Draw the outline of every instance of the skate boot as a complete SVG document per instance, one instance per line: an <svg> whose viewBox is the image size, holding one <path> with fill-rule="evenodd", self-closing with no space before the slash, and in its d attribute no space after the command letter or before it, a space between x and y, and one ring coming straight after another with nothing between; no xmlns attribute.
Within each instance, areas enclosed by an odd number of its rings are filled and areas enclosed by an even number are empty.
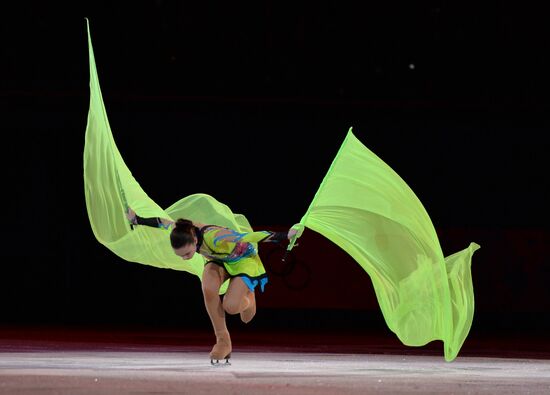
<svg viewBox="0 0 550 395"><path fill-rule="evenodd" d="M230 336L228 330L224 330L220 331L216 331L216 343L213 347L212 351L210 352L211 364L215 366L222 366L231 365L229 361L231 357L231 353L232 349ZM220 360L223 360L224 358L226 363L220 364Z"/></svg>
<svg viewBox="0 0 550 395"><path fill-rule="evenodd" d="M248 299L249 303L247 307L240 313L240 317L242 321L242 322L247 323L251 321L255 315L256 313L256 305L255 296L254 292L249 291L245 297Z"/></svg>

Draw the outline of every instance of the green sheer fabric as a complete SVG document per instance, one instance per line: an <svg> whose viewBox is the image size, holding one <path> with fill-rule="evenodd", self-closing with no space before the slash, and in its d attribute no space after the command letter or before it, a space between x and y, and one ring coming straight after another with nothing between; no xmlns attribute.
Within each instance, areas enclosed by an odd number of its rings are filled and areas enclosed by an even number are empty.
<svg viewBox="0 0 550 395"><path fill-rule="evenodd" d="M472 242L466 249L444 259L435 230L427 213L415 194L395 172L356 138L350 129L338 153L306 213L297 228L305 226L325 236L350 254L370 276L386 323L405 345L420 346L434 340L443 340L446 360L451 361L456 357L471 327L474 309L474 298L470 267L472 255L480 246ZM336 270L338 263L333 263Z"/></svg>
<svg viewBox="0 0 550 395"><path fill-rule="evenodd" d="M228 207L207 194L196 194L185 197L166 209L159 207L142 189L130 172L115 144L108 120L100 89L88 23L89 64L90 68L90 104L85 138L84 159L84 179L85 195L89 219L95 236L99 241L117 255L125 260L158 267L186 271L201 277L205 259L197 253L191 260L183 260L173 252L169 239L169 231L145 226L137 226L132 230L125 214L129 206L141 217L160 217L170 219L185 218L202 223L225 226L243 233L252 231L250 224L243 215L233 213ZM220 292L226 292L227 282Z"/></svg>
<svg viewBox="0 0 550 395"><path fill-rule="evenodd" d="M443 340L446 360L454 360L469 331L473 319L474 301L470 269L472 253L480 247L474 243L464 250L445 258L429 216L413 192L394 171L356 139L350 130L309 208L297 227L301 232L305 226L325 236L349 253L371 277L380 306L387 323L405 345L419 346L433 340ZM141 217L186 218L203 223L225 226L241 232L251 232L252 228L244 216L232 213L229 207L204 194L191 195L162 210L140 187L125 164L112 136L99 84L88 25L90 76L90 103L84 153L84 184L88 215L95 237L108 248L123 259L153 266L187 271L201 277L205 258L197 254L193 259L185 261L175 255L170 246L169 231L142 226L131 228L125 214L127 207L132 207ZM227 282L221 292L225 292Z"/></svg>

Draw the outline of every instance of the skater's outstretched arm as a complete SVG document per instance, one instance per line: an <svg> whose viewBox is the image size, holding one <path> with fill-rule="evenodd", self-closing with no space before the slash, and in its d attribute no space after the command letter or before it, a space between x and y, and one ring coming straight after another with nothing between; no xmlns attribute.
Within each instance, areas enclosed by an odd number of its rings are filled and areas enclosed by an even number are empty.
<svg viewBox="0 0 550 395"><path fill-rule="evenodd" d="M241 233L231 230L227 230L227 232L220 232L219 235L214 238L214 244L222 243L227 242L231 243L242 242L258 243L261 242L280 242L291 239L296 232L292 229L287 232L259 231L252 232L246 233Z"/></svg>
<svg viewBox="0 0 550 395"><path fill-rule="evenodd" d="M146 218L138 216L135 211L128 207L127 217L132 225L143 225L152 227L157 228L169 229L174 223L174 221L167 219L156 217Z"/></svg>

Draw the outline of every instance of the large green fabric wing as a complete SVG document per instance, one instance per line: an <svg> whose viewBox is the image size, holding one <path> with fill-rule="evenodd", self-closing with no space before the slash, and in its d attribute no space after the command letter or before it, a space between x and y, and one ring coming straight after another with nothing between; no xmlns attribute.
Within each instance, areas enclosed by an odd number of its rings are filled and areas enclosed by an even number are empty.
<svg viewBox="0 0 550 395"><path fill-rule="evenodd" d="M446 359L450 361L455 358L469 331L473 319L474 299L470 267L472 254L480 247L473 242L466 249L444 259L434 227L423 205L401 177L357 139L350 129L339 151L305 215L299 223L328 238L351 255L370 276L386 323L405 345L420 346L434 340L443 340Z"/></svg>
<svg viewBox="0 0 550 395"><path fill-rule="evenodd" d="M97 240L123 259L162 268L187 271L201 277L205 259L197 253L191 260L183 260L174 253L170 245L169 231L143 226L137 226L132 230L125 214L128 206L134 209L138 215L145 217L160 217L169 219L186 218L202 223L226 226L242 232L249 232L253 230L244 215L232 213L229 207L206 194L196 194L185 197L163 211L142 189L132 175L115 144L108 120L100 89L88 22L89 63L90 67L90 104L86 132L84 154L84 181L86 204L91 227ZM160 178L166 176L159 173ZM225 292L226 284L221 293Z"/></svg>

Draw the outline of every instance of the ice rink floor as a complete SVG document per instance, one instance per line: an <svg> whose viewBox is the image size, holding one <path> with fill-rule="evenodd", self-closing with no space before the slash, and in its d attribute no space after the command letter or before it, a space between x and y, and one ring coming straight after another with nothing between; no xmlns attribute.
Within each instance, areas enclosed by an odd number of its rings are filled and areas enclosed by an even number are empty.
<svg viewBox="0 0 550 395"><path fill-rule="evenodd" d="M418 393L423 394L550 394L550 361L543 356L527 357L464 356L460 356L453 362L445 362L442 355L418 355L409 353L410 348L402 348L405 352L399 353L400 348L372 347L373 352L354 352L353 348L335 345L320 347L314 352L303 351L299 346L285 347L270 345L259 347L252 344L240 347L234 344L231 366L212 367L208 358L209 347L189 337L188 344L172 344L165 340L154 345L149 338L138 341L120 342L124 334L103 335L103 339L69 338L69 342L55 338L51 340L40 339L36 333L31 336L14 333L0 338L0 394L13 395L38 394L42 395L125 394L386 394Z"/></svg>
<svg viewBox="0 0 550 395"><path fill-rule="evenodd" d="M441 357L421 356L338 354L274 352L234 352L231 366L211 367L206 352L74 351L51 351L34 352L6 352L0 354L0 394L25 394L199 394L374 394L429 393L550 394L550 361L541 360L464 357L447 364Z"/></svg>

